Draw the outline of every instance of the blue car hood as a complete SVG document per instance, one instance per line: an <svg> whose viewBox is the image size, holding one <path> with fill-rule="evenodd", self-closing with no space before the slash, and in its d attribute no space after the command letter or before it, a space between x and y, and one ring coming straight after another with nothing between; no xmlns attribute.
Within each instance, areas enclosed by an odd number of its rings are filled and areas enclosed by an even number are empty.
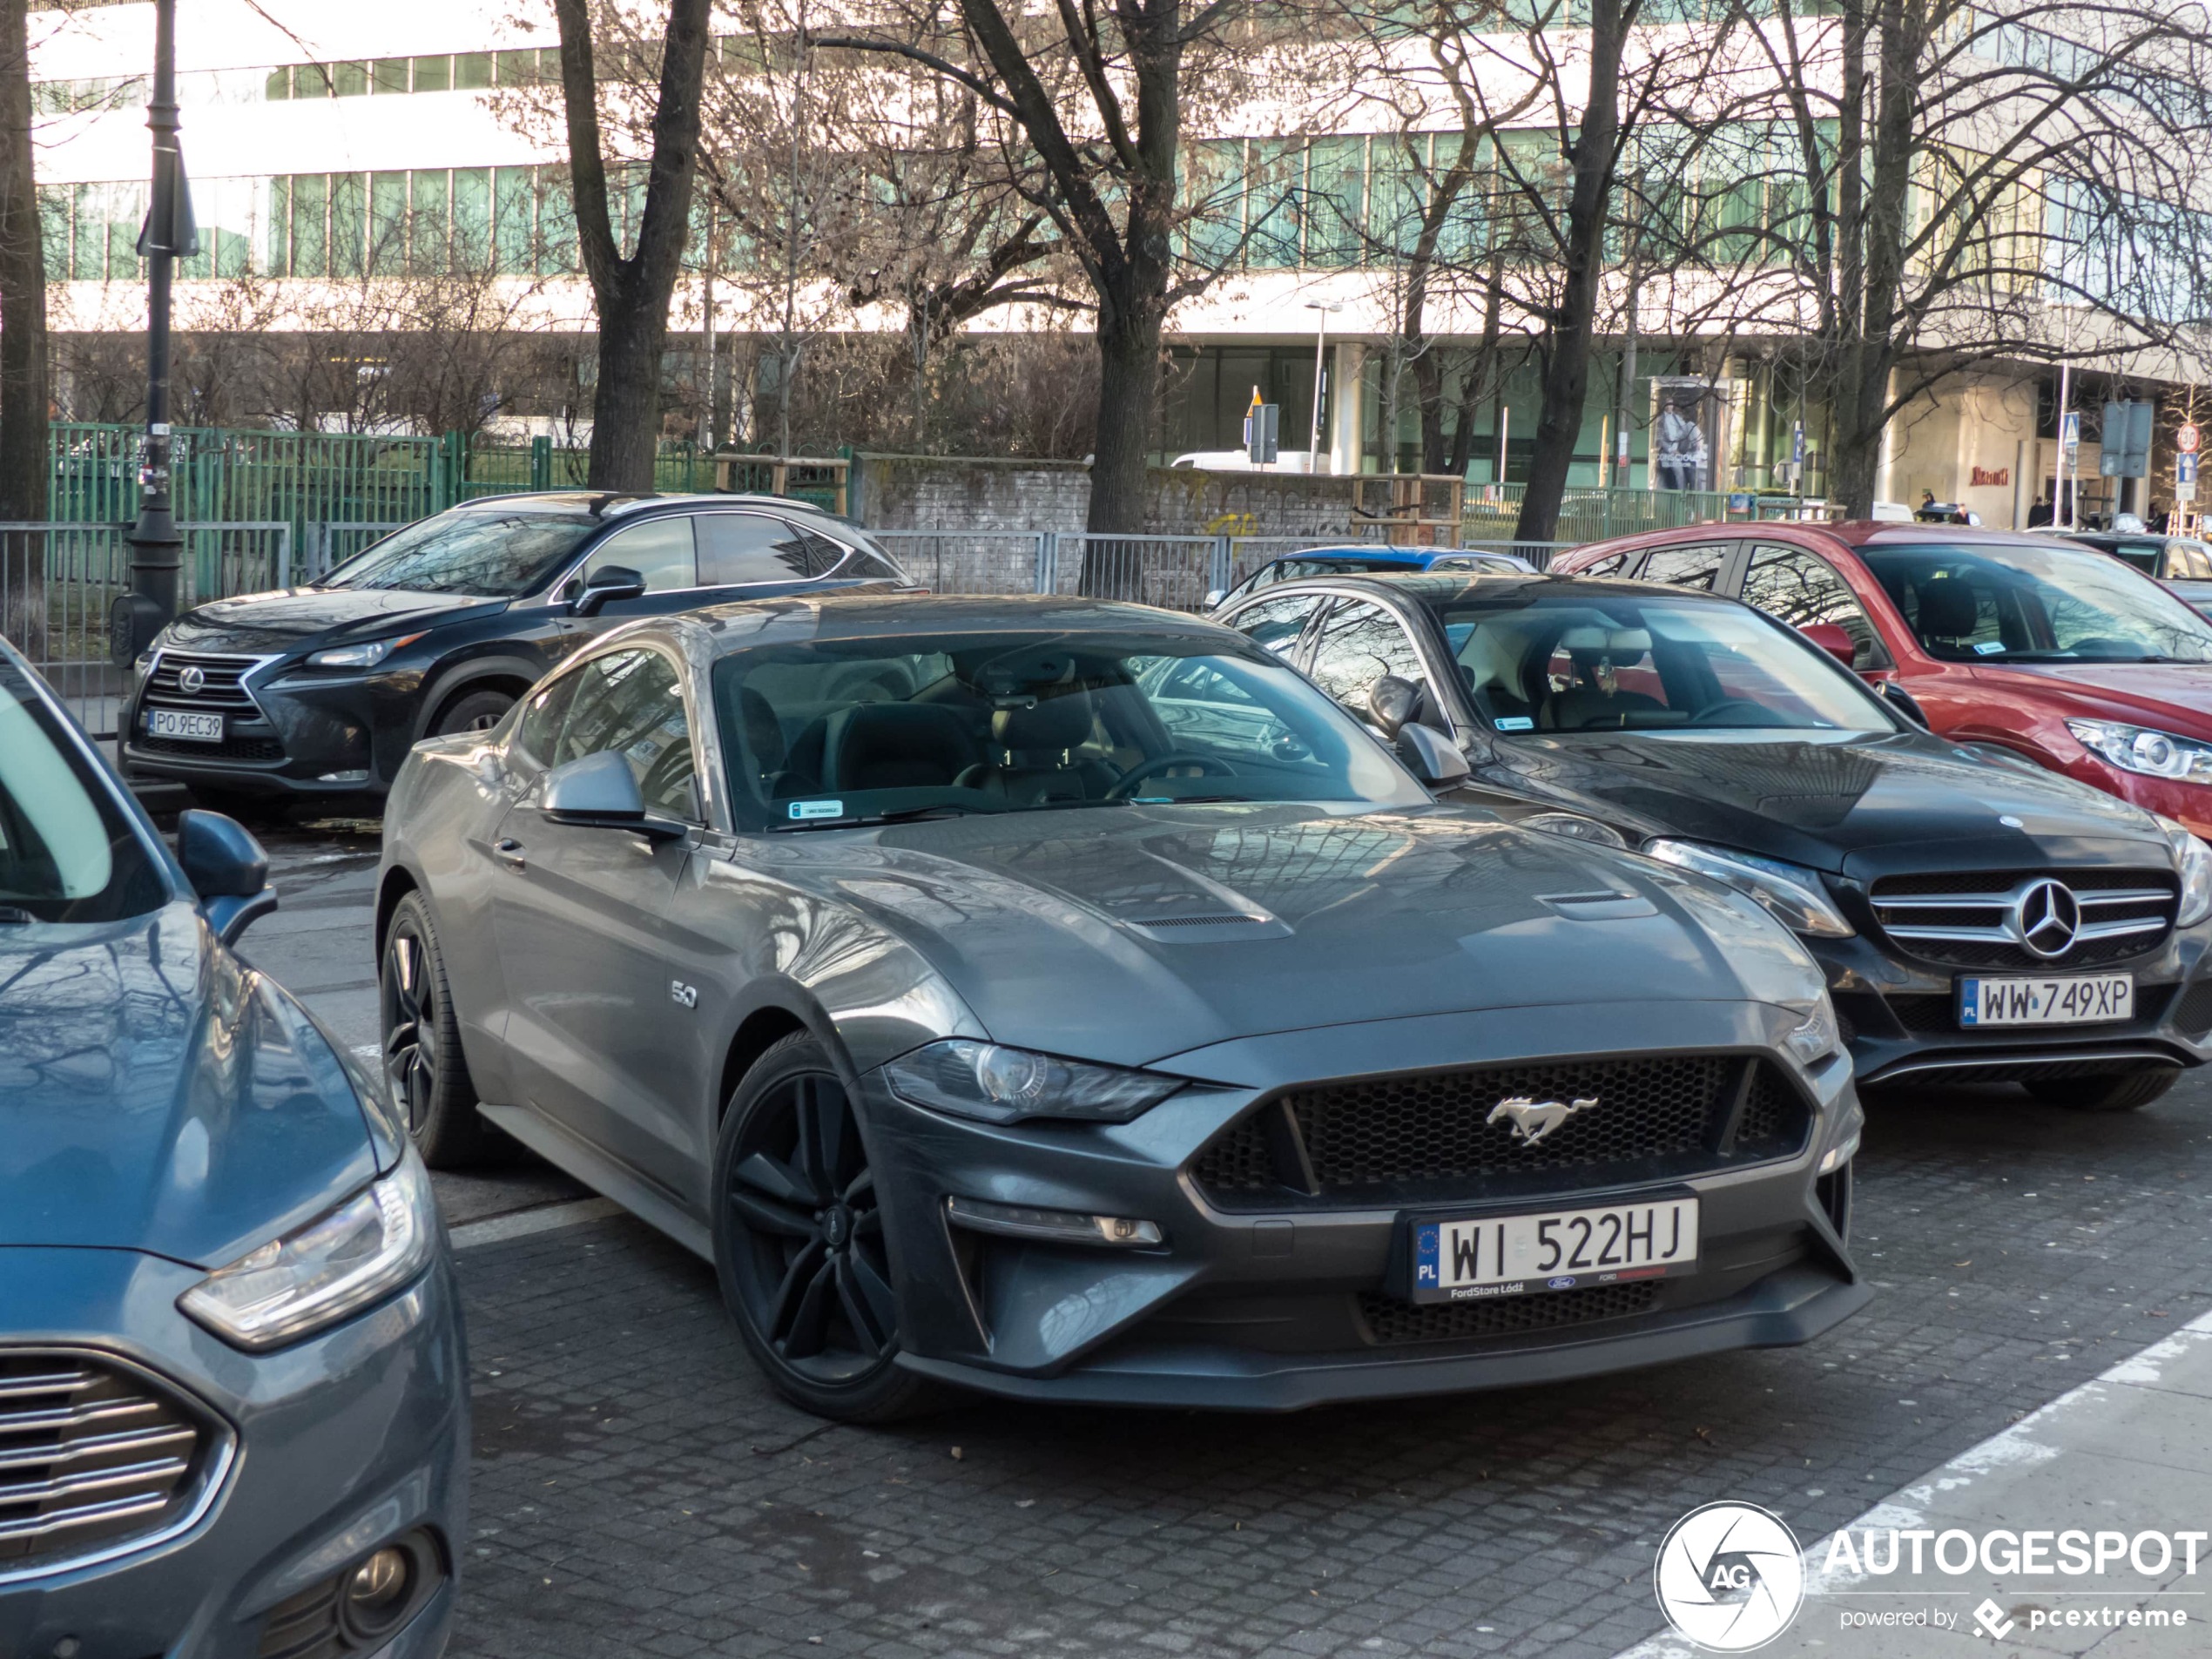
<svg viewBox="0 0 2212 1659"><path fill-rule="evenodd" d="M207 1267L220 1265L326 1211L375 1176L378 1163L363 1107L341 1061L298 1004L218 943L190 905L174 902L146 915L102 926L14 925L0 932L0 1245L129 1248Z"/></svg>

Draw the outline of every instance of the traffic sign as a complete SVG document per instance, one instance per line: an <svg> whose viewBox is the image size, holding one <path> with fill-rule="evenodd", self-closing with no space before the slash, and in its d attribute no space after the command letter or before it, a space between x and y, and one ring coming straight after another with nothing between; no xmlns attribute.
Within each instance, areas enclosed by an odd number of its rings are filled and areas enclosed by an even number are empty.
<svg viewBox="0 0 2212 1659"><path fill-rule="evenodd" d="M2176 484L2193 489L2197 481L2199 455L2195 452L2184 452L2176 456Z"/></svg>
<svg viewBox="0 0 2212 1659"><path fill-rule="evenodd" d="M2202 435L2200 428L2195 423L2188 423L2180 427L2176 432L2175 443L2177 450L2184 455L2192 455L2200 450Z"/></svg>
<svg viewBox="0 0 2212 1659"><path fill-rule="evenodd" d="M2068 411L2062 417L2060 431L2060 442L2070 466L2079 448L2080 435L2080 411Z"/></svg>

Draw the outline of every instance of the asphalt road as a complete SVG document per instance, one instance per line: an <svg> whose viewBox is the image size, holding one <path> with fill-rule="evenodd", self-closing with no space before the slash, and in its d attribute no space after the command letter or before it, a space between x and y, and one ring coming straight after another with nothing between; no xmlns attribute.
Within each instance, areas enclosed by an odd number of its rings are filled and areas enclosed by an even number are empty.
<svg viewBox="0 0 2212 1659"><path fill-rule="evenodd" d="M707 1267L624 1216L462 1251L476 1402L474 1508L455 1656L696 1655L1610 1655L1660 1628L1649 1583L1654 1547L1674 1519L1722 1497L1765 1504L1808 1539L2212 1306L2212 1076L2202 1076L2141 1114L2096 1119L2042 1107L2004 1089L1925 1094L1874 1106L1861 1160L1856 1244L1881 1293L1869 1311L1809 1347L1716 1358L1608 1379L1427 1402L1256 1419L978 1406L890 1430L824 1426L769 1395L725 1324ZM377 1041L368 905L375 826L326 825L267 833L284 907L246 935L246 954L294 989L349 1046ZM489 1180L439 1179L441 1202L456 1223L577 1195L566 1179L533 1163Z"/></svg>

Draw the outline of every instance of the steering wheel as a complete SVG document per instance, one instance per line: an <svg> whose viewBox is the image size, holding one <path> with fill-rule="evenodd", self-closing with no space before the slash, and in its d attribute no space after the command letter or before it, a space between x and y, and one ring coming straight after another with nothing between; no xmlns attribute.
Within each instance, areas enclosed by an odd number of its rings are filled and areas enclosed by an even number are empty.
<svg viewBox="0 0 2212 1659"><path fill-rule="evenodd" d="M1724 698L1696 711L1686 723L1690 725L1721 724L1751 726L1784 725L1788 722L1776 711L1755 701L1741 698ZM1741 711L1748 711L1757 718L1746 719L1736 717Z"/></svg>
<svg viewBox="0 0 2212 1659"><path fill-rule="evenodd" d="M1121 776L1106 792L1103 799L1109 800L1123 799L1136 785L1173 766L1186 765L1196 767L1204 774L1233 777L1238 775L1234 767L1217 758L1181 752L1170 752L1142 762Z"/></svg>

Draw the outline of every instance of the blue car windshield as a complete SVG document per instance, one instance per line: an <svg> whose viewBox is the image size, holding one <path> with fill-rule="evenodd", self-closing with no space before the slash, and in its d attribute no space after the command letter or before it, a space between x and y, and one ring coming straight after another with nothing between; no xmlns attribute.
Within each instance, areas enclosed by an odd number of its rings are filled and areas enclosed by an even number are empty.
<svg viewBox="0 0 2212 1659"><path fill-rule="evenodd" d="M37 698L22 669L0 658L0 950L7 948L10 928L28 922L99 923L144 914L159 907L167 896L153 860L120 809L98 782L89 761L46 705Z"/></svg>
<svg viewBox="0 0 2212 1659"><path fill-rule="evenodd" d="M528 593L555 572L597 527L597 522L584 515L459 509L423 520L380 541L335 568L314 584L317 588L385 590L509 597Z"/></svg>
<svg viewBox="0 0 2212 1659"><path fill-rule="evenodd" d="M1360 802L1411 807L1431 798L1379 745L1307 681L1264 651L1202 636L982 631L819 640L737 652L716 665L715 694L738 813L755 830L829 828L894 817L1200 801Z"/></svg>

